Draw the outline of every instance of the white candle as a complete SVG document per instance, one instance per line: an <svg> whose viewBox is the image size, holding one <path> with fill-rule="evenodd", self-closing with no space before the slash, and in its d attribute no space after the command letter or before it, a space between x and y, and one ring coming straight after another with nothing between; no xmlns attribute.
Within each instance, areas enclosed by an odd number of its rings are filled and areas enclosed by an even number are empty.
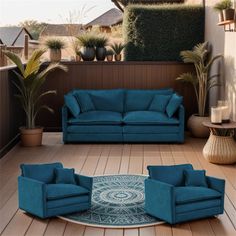
<svg viewBox="0 0 236 236"><path fill-rule="evenodd" d="M214 124L221 124L222 122L222 111L221 107L212 107L211 110L211 122Z"/></svg>
<svg viewBox="0 0 236 236"><path fill-rule="evenodd" d="M227 100L223 101L224 100L219 100L218 103L218 107L221 108L222 112L222 118L223 122L228 122L230 119L230 109L229 102Z"/></svg>

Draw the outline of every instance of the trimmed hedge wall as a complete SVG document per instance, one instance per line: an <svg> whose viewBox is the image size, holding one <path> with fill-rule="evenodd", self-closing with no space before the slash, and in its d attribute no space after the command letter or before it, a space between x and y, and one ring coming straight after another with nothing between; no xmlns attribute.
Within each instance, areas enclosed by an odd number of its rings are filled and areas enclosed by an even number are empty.
<svg viewBox="0 0 236 236"><path fill-rule="evenodd" d="M203 6L194 5L194 6L175 4L169 5L166 4L162 5L150 6L138 5L130 5L126 7L123 26L124 28L124 36L127 46L124 53L125 55L125 60L130 61L180 61L180 51L185 50L192 49L196 44L204 41L204 33L205 15Z"/></svg>

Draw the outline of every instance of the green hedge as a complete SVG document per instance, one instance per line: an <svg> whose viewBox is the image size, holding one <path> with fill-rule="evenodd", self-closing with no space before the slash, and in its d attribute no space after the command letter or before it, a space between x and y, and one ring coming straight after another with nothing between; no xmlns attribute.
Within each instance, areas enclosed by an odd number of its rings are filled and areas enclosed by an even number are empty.
<svg viewBox="0 0 236 236"><path fill-rule="evenodd" d="M179 55L182 50L192 49L194 45L204 41L204 25L205 21L204 10L203 6L191 6L176 4L168 5L164 4L164 5L149 6L139 5L130 5L126 8L124 18L124 35L127 46L124 53L125 55L125 60L130 61L177 61L181 60Z"/></svg>

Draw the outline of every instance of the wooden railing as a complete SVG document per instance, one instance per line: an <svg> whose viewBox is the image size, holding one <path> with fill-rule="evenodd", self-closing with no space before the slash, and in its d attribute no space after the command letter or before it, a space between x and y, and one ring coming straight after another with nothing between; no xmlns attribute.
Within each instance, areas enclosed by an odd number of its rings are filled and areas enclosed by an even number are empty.
<svg viewBox="0 0 236 236"><path fill-rule="evenodd" d="M194 70L191 65L175 62L61 62L68 67L68 72L56 71L49 75L43 89L48 90L57 90L57 96L49 96L43 101L55 110L55 114L51 114L46 111L42 111L36 123L46 128L45 130L61 130L61 108L64 102L63 95L75 88L86 89L111 89L115 88L140 89L155 89L171 87L184 97L184 105L186 109L186 118L191 114L195 112L197 108L193 91L190 85L182 84L174 79L181 73ZM18 127L24 123L23 115L18 103L13 95L15 91L10 79L14 79L13 67L0 68L0 131L0 149L3 154L3 149L18 135Z"/></svg>

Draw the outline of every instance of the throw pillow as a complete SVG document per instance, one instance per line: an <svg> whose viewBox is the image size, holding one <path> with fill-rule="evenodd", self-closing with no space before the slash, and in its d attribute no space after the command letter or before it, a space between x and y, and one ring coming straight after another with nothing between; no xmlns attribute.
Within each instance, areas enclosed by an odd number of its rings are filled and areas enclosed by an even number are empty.
<svg viewBox="0 0 236 236"><path fill-rule="evenodd" d="M206 180L205 171L206 170L184 170L185 180L185 185L188 186L193 186L204 187L208 187Z"/></svg>
<svg viewBox="0 0 236 236"><path fill-rule="evenodd" d="M153 99L149 107L149 110L152 111L162 112L164 113L166 109L166 107L171 97L170 95L164 95L156 94Z"/></svg>
<svg viewBox="0 0 236 236"><path fill-rule="evenodd" d="M74 175L75 170L72 168L73 169L63 168L55 168L55 183L58 184L76 184L76 183Z"/></svg>
<svg viewBox="0 0 236 236"><path fill-rule="evenodd" d="M79 104L82 112L86 112L96 110L92 100L90 96L87 92L78 92L77 94L76 92L76 97Z"/></svg>
<svg viewBox="0 0 236 236"><path fill-rule="evenodd" d="M176 95L178 94L173 94L166 108L166 112L168 116L168 117L172 117L176 111L177 111L179 107L182 103L183 101L183 97L181 96Z"/></svg>
<svg viewBox="0 0 236 236"><path fill-rule="evenodd" d="M66 105L73 116L76 117L78 116L80 112L80 108L78 103L75 97L71 94L68 94L64 96L65 104Z"/></svg>

